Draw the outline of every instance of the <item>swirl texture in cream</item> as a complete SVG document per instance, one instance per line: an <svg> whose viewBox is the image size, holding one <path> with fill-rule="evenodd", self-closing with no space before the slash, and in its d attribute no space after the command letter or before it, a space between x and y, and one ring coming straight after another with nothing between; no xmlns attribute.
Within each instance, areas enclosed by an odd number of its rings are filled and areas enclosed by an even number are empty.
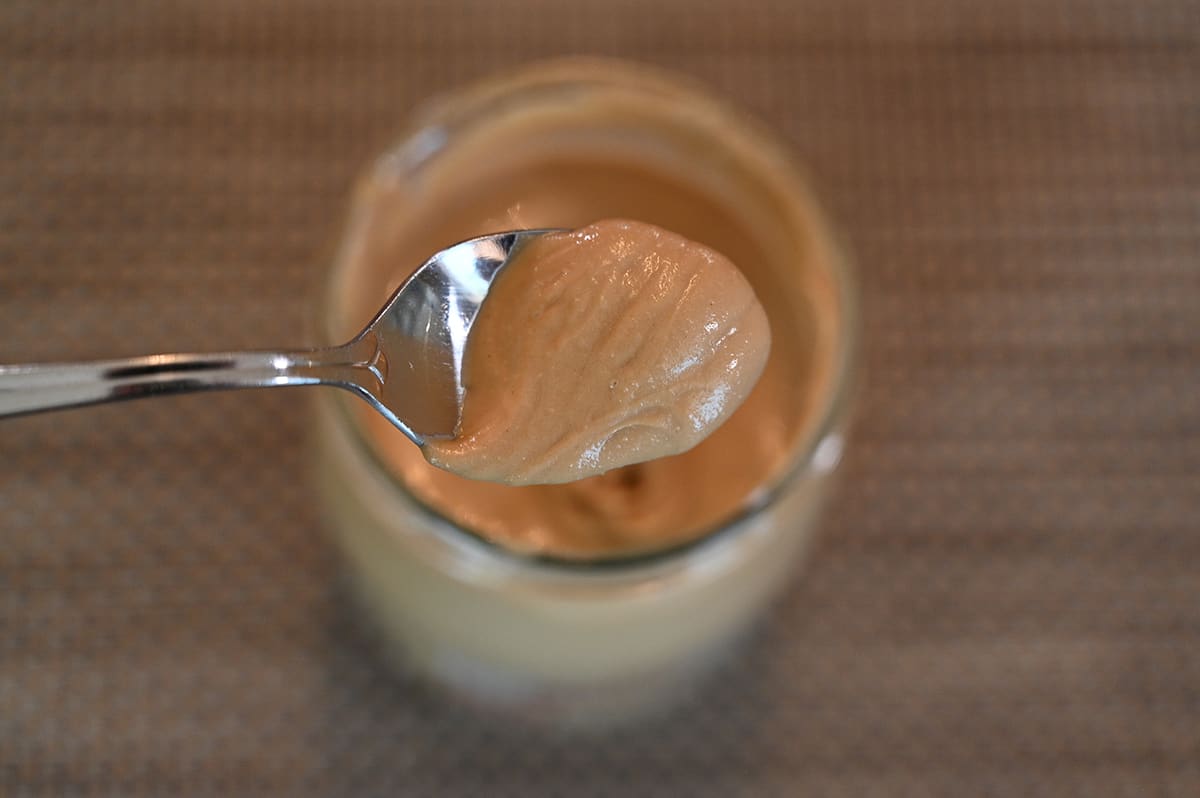
<svg viewBox="0 0 1200 798"><path fill-rule="evenodd" d="M468 478L517 485L568 483L624 466L686 452L718 428L746 398L763 371L771 345L766 314L744 276L728 259L713 250L663 229L635 221L604 220L570 232L548 234L528 244L497 278L471 330L464 363L465 400L459 434L452 440L429 440L422 450L430 463Z"/></svg>

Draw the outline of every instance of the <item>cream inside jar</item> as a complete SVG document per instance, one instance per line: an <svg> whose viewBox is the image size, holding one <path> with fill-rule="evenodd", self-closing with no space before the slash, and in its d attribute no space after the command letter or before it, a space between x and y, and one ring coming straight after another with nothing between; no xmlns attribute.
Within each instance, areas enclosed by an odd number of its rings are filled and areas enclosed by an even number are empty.
<svg viewBox="0 0 1200 798"><path fill-rule="evenodd" d="M712 435L687 452L611 471L604 475L565 484L514 487L466 479L430 466L410 441L369 409L355 407L352 412L365 442L420 502L473 533L513 551L571 559L623 557L669 548L692 540L753 505L793 462L797 448L818 423L834 379L839 307L836 291L822 262L832 254L805 230L780 225L780 203L796 203L796 198L762 192L735 155L755 162L758 153L721 151L698 139L667 150L645 132L659 110L631 98L605 98L557 105L552 109L513 109L458 137L454 147L410 166L399 159L384 166L397 171L397 182L368 184L342 258L354 261L342 273L337 335L350 335L380 302L434 251L469 237L514 228L576 228L603 218L625 218L656 225L712 248L738 265L765 308L770 327L771 351L762 375L743 405Z"/></svg>

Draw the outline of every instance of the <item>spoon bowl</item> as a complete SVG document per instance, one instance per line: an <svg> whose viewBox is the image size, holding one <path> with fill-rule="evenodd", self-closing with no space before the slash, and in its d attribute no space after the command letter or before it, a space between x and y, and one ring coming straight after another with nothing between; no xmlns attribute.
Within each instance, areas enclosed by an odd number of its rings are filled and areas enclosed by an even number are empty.
<svg viewBox="0 0 1200 798"><path fill-rule="evenodd" d="M363 331L348 346L373 343L374 353L369 359L373 380L356 380L342 386L357 392L418 444L432 437L453 437L459 423L465 391L462 374L465 350L471 327L496 275L526 242L550 230L507 231L468 240L439 251L405 281ZM371 390L361 393L368 383Z"/></svg>

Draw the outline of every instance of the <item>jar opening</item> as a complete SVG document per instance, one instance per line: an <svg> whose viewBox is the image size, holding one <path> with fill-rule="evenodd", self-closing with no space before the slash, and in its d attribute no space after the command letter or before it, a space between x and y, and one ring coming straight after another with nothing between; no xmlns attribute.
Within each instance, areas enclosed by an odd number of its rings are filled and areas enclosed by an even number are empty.
<svg viewBox="0 0 1200 798"><path fill-rule="evenodd" d="M852 379L857 322L856 291L842 251L788 154L753 122L695 88L656 71L588 59L552 63L493 80L435 104L419 117L419 124L396 149L378 161L360 191L347 238L334 271L330 322L335 338L354 325L354 309L385 293L405 276L392 274L363 280L361 264L399 241L429 237L417 247L444 247L455 229L417 230L428 221L409 211L424 202L460 210L474 208L472 191L520 160L513 152L480 162L479 137L493 136L504 125L543 125L546 132L527 153L549 179L570 180L566 162L588 148L599 165L587 172L590 188L601 187L622 159L655 159L676 170L697 163L713 164L713 169L692 169L692 182L711 196L733 197L776 222L752 244L767 252L804 247L805 271L771 277L759 294L777 307L771 324L795 325L800 305L787 297L800 292L826 291L830 312L805 320L815 341L813 361L821 359L822 384L793 391L807 403L802 427L787 445L777 444L771 455L781 458L768 477L744 487L735 505L691 528L687 536L658 546L579 556L509 546L447 512L407 483L393 460L370 441L375 429L349 402L340 403L338 419L365 455L421 511L429 515L452 544L469 546L518 563L575 571L608 571L655 564L705 551L740 531L802 476L831 470L838 460ZM498 218L496 229L569 225ZM446 174L470 175L459 187L447 184ZM683 219L705 236L705 219ZM724 477L710 478L738 480L740 470L731 466ZM381 219L409 219L383 230ZM530 211L526 206L517 213L563 213L562 209ZM477 225L486 212L464 211ZM478 233L463 226L461 239ZM392 192L404 201L390 206ZM679 501L705 500L682 495ZM817 368L811 362L795 370Z"/></svg>

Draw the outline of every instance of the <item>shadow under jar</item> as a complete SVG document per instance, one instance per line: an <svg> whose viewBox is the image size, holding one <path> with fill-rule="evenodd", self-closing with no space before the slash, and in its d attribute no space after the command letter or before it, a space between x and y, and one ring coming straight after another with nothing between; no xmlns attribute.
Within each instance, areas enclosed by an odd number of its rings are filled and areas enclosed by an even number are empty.
<svg viewBox="0 0 1200 798"><path fill-rule="evenodd" d="M465 238L508 228L577 227L602 218L633 218L672 230L730 256L749 279L767 312L774 340L765 373L745 404L714 435L689 452L566 485L513 488L464 480L428 466L413 443L364 406L331 390L319 396L315 429L317 484L327 522L344 553L357 595L402 666L473 702L569 726L630 717L663 704L725 653L787 581L806 546L840 455L855 362L856 294L847 263L799 172L785 150L760 125L689 83L652 69L611 61L570 60L539 64L464 90L425 109L396 147L379 158L361 181L322 307L324 335L342 341L361 327L382 300L433 252Z"/></svg>

